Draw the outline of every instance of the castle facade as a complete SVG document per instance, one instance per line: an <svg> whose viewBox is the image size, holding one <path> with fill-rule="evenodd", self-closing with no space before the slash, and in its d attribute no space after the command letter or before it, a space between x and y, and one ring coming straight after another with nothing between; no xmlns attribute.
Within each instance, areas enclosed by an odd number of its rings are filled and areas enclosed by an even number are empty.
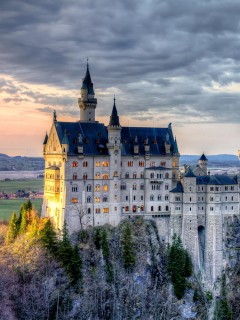
<svg viewBox="0 0 240 320"><path fill-rule="evenodd" d="M201 270L211 270L204 273L207 280L213 281L220 274L223 257L223 235L222 231L224 216L239 214L239 188L237 178L232 178L225 176L211 176L207 170L208 161L204 154L200 157L197 168L184 167L182 175L179 171L179 159L180 155L176 139L173 135L171 124L164 128L130 127L121 127L115 100L113 106L108 127L95 120L95 112L97 104L88 64L87 71L82 83L78 103L80 110L80 119L75 122L60 122L54 112L53 122L49 135L46 134L43 146L43 151L45 162L45 173L44 200L42 210L42 216L51 217L57 228L61 229L65 220L71 233L89 225L96 226L108 223L116 226L122 219L138 215L155 220L162 241L170 242L174 233L181 236L185 247L189 250L193 259L195 268Z"/></svg>

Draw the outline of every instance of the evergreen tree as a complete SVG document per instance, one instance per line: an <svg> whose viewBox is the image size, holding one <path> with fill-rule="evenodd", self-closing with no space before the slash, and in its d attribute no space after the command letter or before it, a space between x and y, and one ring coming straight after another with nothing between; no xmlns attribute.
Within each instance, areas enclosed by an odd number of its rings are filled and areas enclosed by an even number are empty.
<svg viewBox="0 0 240 320"><path fill-rule="evenodd" d="M79 250L77 245L75 245L72 251L72 254L70 262L68 266L68 272L72 281L72 285L77 286L78 286L81 291L83 275L82 272L82 259L80 255Z"/></svg>
<svg viewBox="0 0 240 320"><path fill-rule="evenodd" d="M66 222L65 221L63 226L62 233L62 240L59 242L58 247L58 256L60 261L63 265L64 267L68 268L69 263L70 265L72 254L73 256L73 249L70 241Z"/></svg>
<svg viewBox="0 0 240 320"><path fill-rule="evenodd" d="M173 243L170 249L168 265L168 271L171 277L171 280L173 284L174 290L174 292L178 299L180 299L183 295L186 287L185 270L185 252L182 245L182 242L179 236L176 236L176 234L174 234L173 239Z"/></svg>
<svg viewBox="0 0 240 320"><path fill-rule="evenodd" d="M99 250L101 247L101 238L100 229L97 227L94 231L94 243L97 249Z"/></svg>
<svg viewBox="0 0 240 320"><path fill-rule="evenodd" d="M19 226L19 234L22 234L26 232L27 226L28 225L27 216L26 210L25 210L21 212L21 222Z"/></svg>
<svg viewBox="0 0 240 320"><path fill-rule="evenodd" d="M136 258L134 252L134 244L132 240L132 237L130 225L131 224L127 223L126 226L123 231L123 243L122 241L123 254L124 268L127 269L131 269L134 267L136 260Z"/></svg>
<svg viewBox="0 0 240 320"><path fill-rule="evenodd" d="M7 244L9 244L13 242L16 237L18 233L17 218L16 214L17 213L13 212L11 218L9 222L8 229L5 240Z"/></svg>
<svg viewBox="0 0 240 320"><path fill-rule="evenodd" d="M54 229L53 225L50 219L48 219L45 224L43 228L40 233L41 239L41 241L44 247L50 251L51 253L56 254L57 250L57 238L56 233Z"/></svg>
<svg viewBox="0 0 240 320"><path fill-rule="evenodd" d="M186 277L190 277L191 276L193 271L191 259L188 252L187 251L186 249L185 251L185 275Z"/></svg>
<svg viewBox="0 0 240 320"><path fill-rule="evenodd" d="M103 229L101 233L101 239L100 243L101 243L102 252L103 256L106 261L109 259L110 255L110 250L108 240L107 233L105 229Z"/></svg>

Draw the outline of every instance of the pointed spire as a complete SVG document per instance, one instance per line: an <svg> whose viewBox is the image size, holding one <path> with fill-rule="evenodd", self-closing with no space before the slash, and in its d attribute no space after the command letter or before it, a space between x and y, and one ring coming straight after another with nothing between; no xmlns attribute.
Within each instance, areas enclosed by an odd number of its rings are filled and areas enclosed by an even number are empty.
<svg viewBox="0 0 240 320"><path fill-rule="evenodd" d="M67 136L67 132L65 128L64 135L62 140L62 144L69 144L68 137Z"/></svg>
<svg viewBox="0 0 240 320"><path fill-rule="evenodd" d="M209 161L208 160L205 155L203 151L203 153L202 156L198 159L200 160L205 161Z"/></svg>
<svg viewBox="0 0 240 320"><path fill-rule="evenodd" d="M109 126L116 126L120 127L119 117L118 114L115 102L116 100L114 95L114 102L111 117L110 115L110 119Z"/></svg>
<svg viewBox="0 0 240 320"><path fill-rule="evenodd" d="M81 89L88 89L88 94L94 95L93 83L92 83L89 69L88 58L87 61L87 68L85 76L83 80L82 86Z"/></svg>
<svg viewBox="0 0 240 320"><path fill-rule="evenodd" d="M174 145L173 154L178 154L179 153L177 141L175 136Z"/></svg>
<svg viewBox="0 0 240 320"><path fill-rule="evenodd" d="M45 137L43 144L44 145L46 145L48 140L48 136L47 131Z"/></svg>

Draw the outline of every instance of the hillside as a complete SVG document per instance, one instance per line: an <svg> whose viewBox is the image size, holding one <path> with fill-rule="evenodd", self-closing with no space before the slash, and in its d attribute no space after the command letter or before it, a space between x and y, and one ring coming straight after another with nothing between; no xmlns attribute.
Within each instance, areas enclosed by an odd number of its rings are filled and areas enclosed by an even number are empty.
<svg viewBox="0 0 240 320"><path fill-rule="evenodd" d="M11 157L5 154L0 154L0 171L30 171L43 170L44 168L44 159L41 157L25 157L17 156Z"/></svg>

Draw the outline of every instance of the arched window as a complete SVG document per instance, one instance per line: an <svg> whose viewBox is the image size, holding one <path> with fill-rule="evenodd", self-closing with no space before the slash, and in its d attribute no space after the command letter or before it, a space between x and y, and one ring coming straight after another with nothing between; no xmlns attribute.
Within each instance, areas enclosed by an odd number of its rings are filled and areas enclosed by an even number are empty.
<svg viewBox="0 0 240 320"><path fill-rule="evenodd" d="M107 202L108 201L108 197L104 196L106 197L103 197L103 202Z"/></svg>
<svg viewBox="0 0 240 320"><path fill-rule="evenodd" d="M125 209L125 211L129 211L129 206L126 206Z"/></svg>
<svg viewBox="0 0 240 320"><path fill-rule="evenodd" d="M169 173L165 173L165 178L169 178Z"/></svg>
<svg viewBox="0 0 240 320"><path fill-rule="evenodd" d="M87 192L90 192L91 190L91 185L87 185Z"/></svg>
<svg viewBox="0 0 240 320"><path fill-rule="evenodd" d="M153 184L152 186L152 190L155 190L156 186Z"/></svg>
<svg viewBox="0 0 240 320"><path fill-rule="evenodd" d="M161 206L158 206L158 211L161 211Z"/></svg>
<svg viewBox="0 0 240 320"><path fill-rule="evenodd" d="M151 173L150 176L151 179L155 178L154 177L154 173Z"/></svg>
<svg viewBox="0 0 240 320"><path fill-rule="evenodd" d="M78 167L78 162L77 161L73 161L72 163L72 167Z"/></svg>
<svg viewBox="0 0 240 320"><path fill-rule="evenodd" d="M169 206L166 206L166 211L169 211Z"/></svg>
<svg viewBox="0 0 240 320"><path fill-rule="evenodd" d="M78 186L77 185L73 185L72 188L72 192L77 192L78 190Z"/></svg>
<svg viewBox="0 0 240 320"><path fill-rule="evenodd" d="M120 189L122 190L126 190L126 184L124 183L122 183Z"/></svg>
<svg viewBox="0 0 240 320"><path fill-rule="evenodd" d="M156 190L160 190L160 185L159 183L156 187Z"/></svg>
<svg viewBox="0 0 240 320"><path fill-rule="evenodd" d="M169 189L169 185L167 183L165 186L165 190L168 190Z"/></svg>
<svg viewBox="0 0 240 320"><path fill-rule="evenodd" d="M137 173L133 173L133 178L136 179L137 177Z"/></svg>
<svg viewBox="0 0 240 320"><path fill-rule="evenodd" d="M126 173L125 175L125 179L126 177L128 180L129 176L129 173Z"/></svg>
<svg viewBox="0 0 240 320"><path fill-rule="evenodd" d="M161 195L158 195L158 201L161 201Z"/></svg>
<svg viewBox="0 0 240 320"><path fill-rule="evenodd" d="M100 191L100 185L97 184L97 186L96 184L94 190L96 191Z"/></svg>
<svg viewBox="0 0 240 320"><path fill-rule="evenodd" d="M91 208L88 208L87 211L88 214L91 214Z"/></svg>
<svg viewBox="0 0 240 320"><path fill-rule="evenodd" d="M151 210L153 213L154 209L154 206L151 206Z"/></svg>
<svg viewBox="0 0 240 320"><path fill-rule="evenodd" d="M165 200L168 200L168 195L165 195Z"/></svg>
<svg viewBox="0 0 240 320"><path fill-rule="evenodd" d="M140 186L140 190L144 190L144 184L141 184Z"/></svg>
<svg viewBox="0 0 240 320"><path fill-rule="evenodd" d="M142 204L140 207L140 211L144 211L144 206Z"/></svg>
<svg viewBox="0 0 240 320"><path fill-rule="evenodd" d="M150 201L154 201L154 195L151 195L150 197Z"/></svg>
<svg viewBox="0 0 240 320"><path fill-rule="evenodd" d="M77 173L73 173L73 178L71 179L76 180L77 180Z"/></svg>
<svg viewBox="0 0 240 320"><path fill-rule="evenodd" d="M144 178L144 174L143 171L140 175L141 178Z"/></svg>
<svg viewBox="0 0 240 320"><path fill-rule="evenodd" d="M83 175L83 180L87 180L88 176L85 172Z"/></svg>
<svg viewBox="0 0 240 320"><path fill-rule="evenodd" d="M83 162L83 167L87 167L88 166L88 162L86 161Z"/></svg>
<svg viewBox="0 0 240 320"><path fill-rule="evenodd" d="M95 173L95 179L100 179L100 173Z"/></svg>
<svg viewBox="0 0 240 320"><path fill-rule="evenodd" d="M87 203L91 203L91 197L89 195L87 198Z"/></svg>
<svg viewBox="0 0 240 320"><path fill-rule="evenodd" d="M191 203L192 199L191 196L189 200Z"/></svg>
<svg viewBox="0 0 240 320"><path fill-rule="evenodd" d="M100 161L96 161L95 164L96 167L100 167Z"/></svg>
<svg viewBox="0 0 240 320"><path fill-rule="evenodd" d="M133 184L133 190L137 190L137 185L135 184Z"/></svg>
<svg viewBox="0 0 240 320"><path fill-rule="evenodd" d="M104 173L102 177L104 179L109 179L109 175L105 173Z"/></svg>

